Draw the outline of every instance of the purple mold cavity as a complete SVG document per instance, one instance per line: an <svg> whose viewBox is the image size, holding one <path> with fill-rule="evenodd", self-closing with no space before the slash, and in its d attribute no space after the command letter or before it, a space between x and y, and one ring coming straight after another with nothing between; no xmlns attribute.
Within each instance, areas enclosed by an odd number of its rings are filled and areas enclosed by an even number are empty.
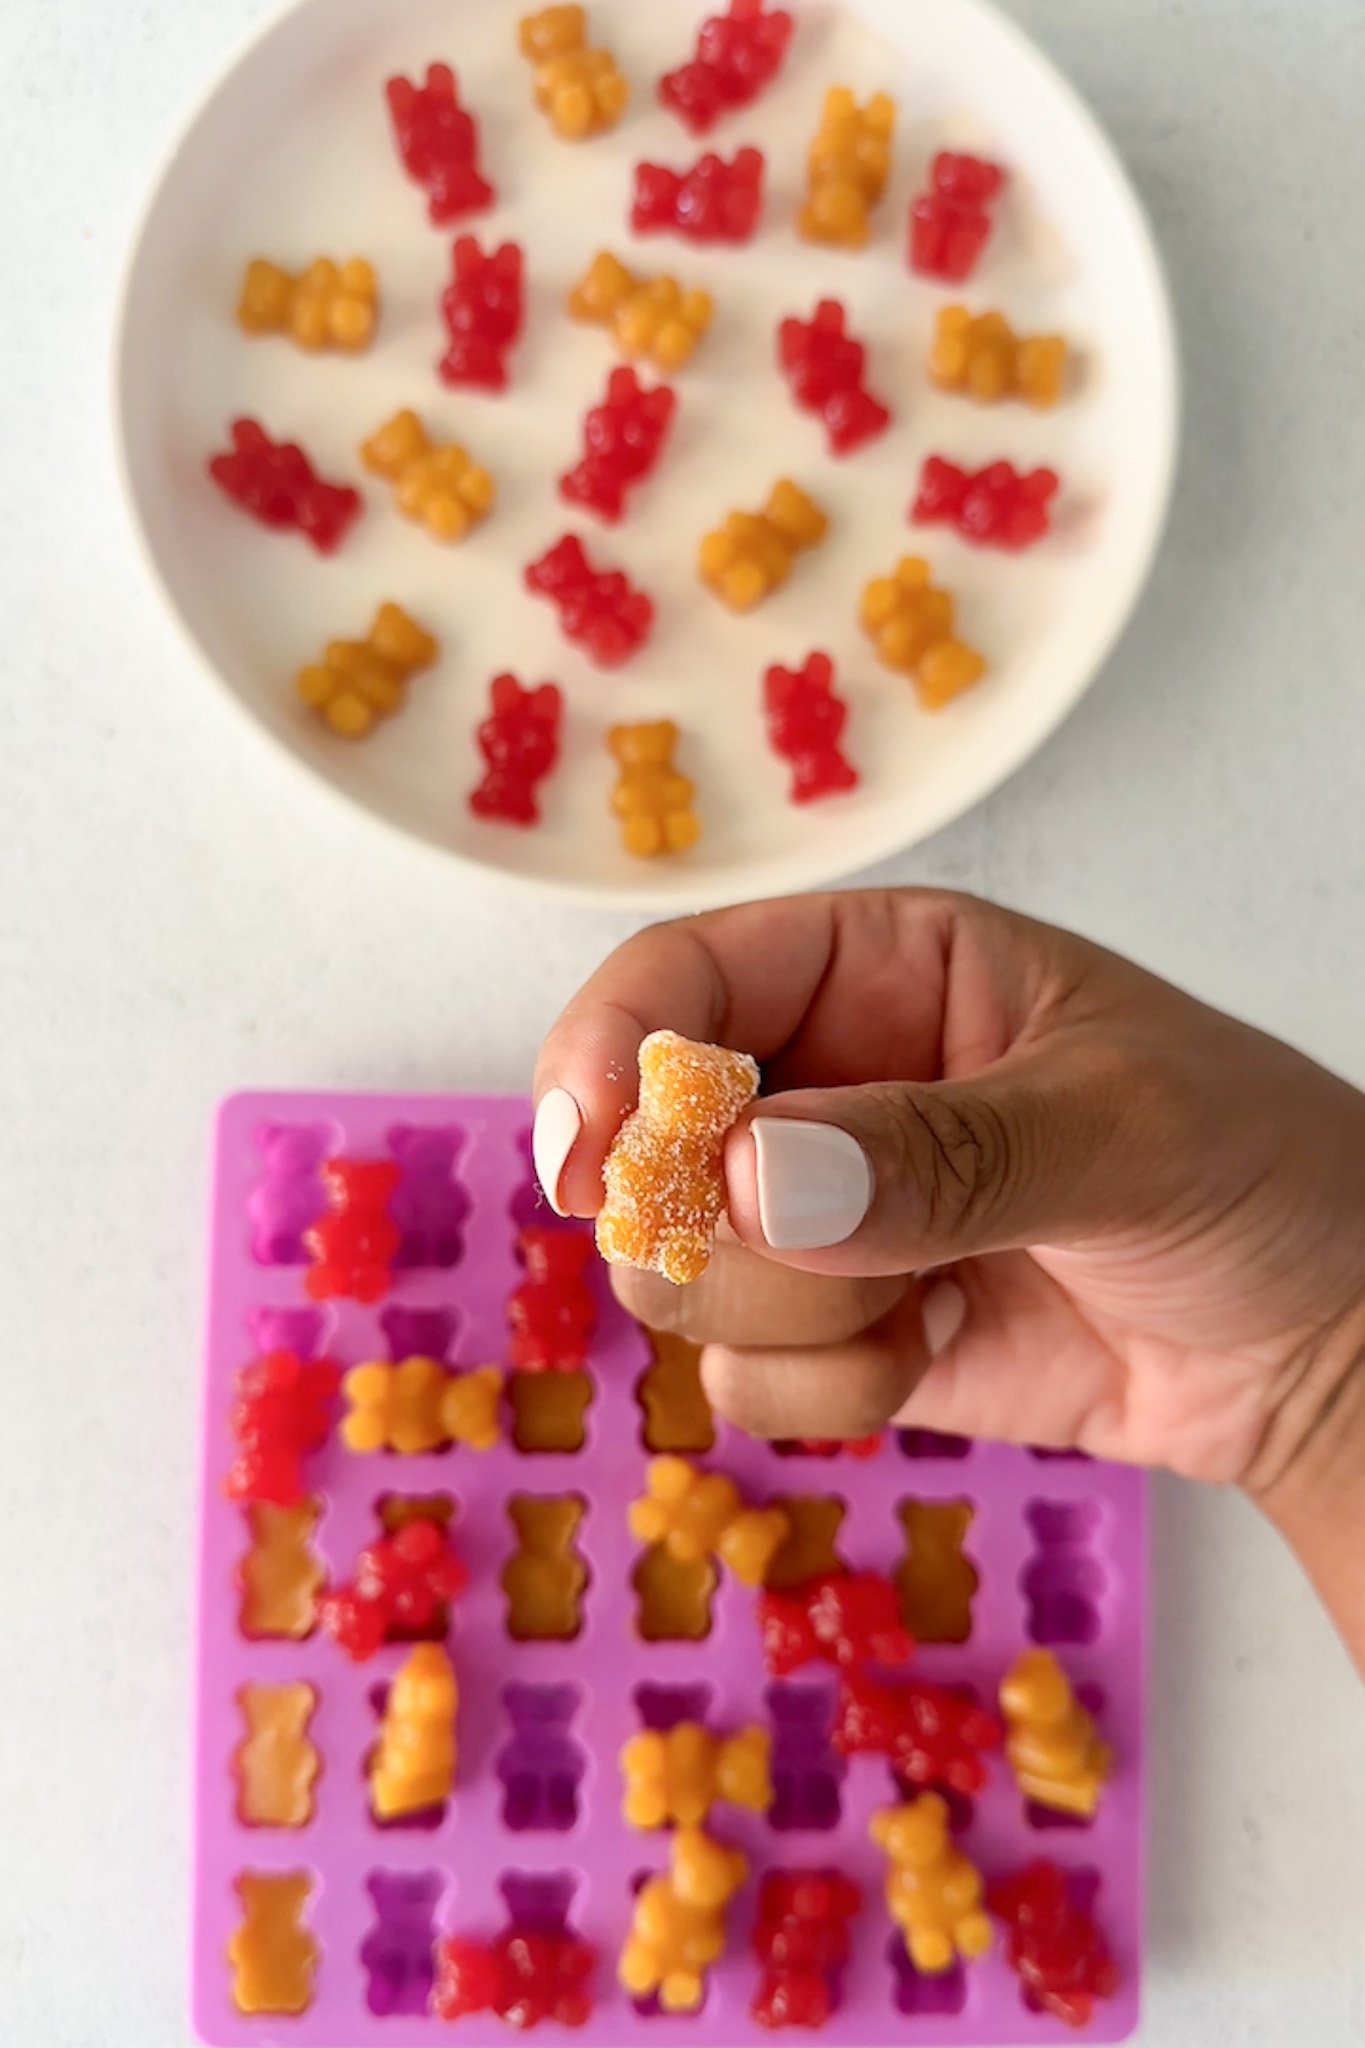
<svg viewBox="0 0 1365 2048"><path fill-rule="evenodd" d="M278 1350L291 1351L301 1358L310 1359L317 1354L326 1324L324 1311L312 1309L260 1307L245 1318L252 1343L259 1356Z"/></svg>
<svg viewBox="0 0 1365 2048"><path fill-rule="evenodd" d="M366 1997L369 2010L377 2016L405 2015L414 2016L425 2013L434 1978L435 1911L447 1879L441 1871L394 1872L375 1870L364 1881L375 1908L375 1923L360 1948L360 1961L369 1978Z"/></svg>
<svg viewBox="0 0 1365 2048"><path fill-rule="evenodd" d="M841 1814L841 1785L847 1769L846 1761L835 1754L830 1741L835 1705L833 1688L807 1684L772 1684L765 1695L772 1722L773 1744L771 1767L774 1795L768 1818L773 1829L780 1832L804 1830L825 1831L837 1828Z"/></svg>
<svg viewBox="0 0 1365 2048"><path fill-rule="evenodd" d="M897 1933L891 1939L888 1949L893 1981L893 2005L898 2012L909 2018L954 2017L965 2008L967 1992L966 1974L959 1960L947 1972L932 1975L919 1972L908 1955L903 1938Z"/></svg>
<svg viewBox="0 0 1365 2048"><path fill-rule="evenodd" d="M666 1733L684 1722L705 1723L712 1699L712 1687L705 1683L686 1685L669 1685L644 1683L636 1688L634 1698L642 1725L647 1730Z"/></svg>
<svg viewBox="0 0 1365 2048"><path fill-rule="evenodd" d="M251 1253L257 1263L266 1266L302 1265L308 1262L302 1236L326 1206L319 1171L328 1154L333 1134L327 1125L264 1124L256 1131L256 1141L262 1156L262 1175L247 1198L247 1211L251 1226Z"/></svg>
<svg viewBox="0 0 1365 2048"><path fill-rule="evenodd" d="M1041 1462L1093 1462L1088 1453L1075 1449L1053 1449L1041 1447L1028 1447L1028 1455L1035 1460Z"/></svg>
<svg viewBox="0 0 1365 2048"><path fill-rule="evenodd" d="M442 1308L422 1309L394 1306L384 1311L379 1318L391 1359L395 1363L414 1357L426 1358L447 1363L449 1349L461 1320L457 1311Z"/></svg>
<svg viewBox="0 0 1365 2048"><path fill-rule="evenodd" d="M504 1688L502 1697L512 1732L497 1761L497 1774L504 1788L503 1823L511 1832L564 1832L574 1827L578 1818L578 1793L586 1768L584 1751L571 1730L582 1703L581 1689L571 1684L512 1683Z"/></svg>
<svg viewBox="0 0 1365 2048"><path fill-rule="evenodd" d="M571 1871L531 1872L507 1871L497 1883L505 1902L510 1926L523 1933L556 1937L570 1932L570 1915L578 1880Z"/></svg>
<svg viewBox="0 0 1365 2048"><path fill-rule="evenodd" d="M1028 1605L1027 1626L1031 1640L1041 1645L1089 1645L1097 1639L1101 1624L1100 1601L1106 1585L1105 1574L1092 1552L1100 1522L1100 1509L1092 1502L1051 1502L1035 1499L1024 1512L1035 1541L1035 1552L1021 1574L1020 1584Z"/></svg>
<svg viewBox="0 0 1365 2048"><path fill-rule="evenodd" d="M919 1428L907 1428L896 1432L901 1454L912 1459L962 1460L969 1456L972 1448L971 1440L955 1435Z"/></svg>
<svg viewBox="0 0 1365 2048"><path fill-rule="evenodd" d="M402 1174L390 1205L390 1216L403 1239L395 1263L397 1267L448 1269L458 1264L464 1250L463 1227L470 1210L470 1197L454 1172L466 1139L458 1126L428 1127L399 1124L388 1130L387 1145Z"/></svg>

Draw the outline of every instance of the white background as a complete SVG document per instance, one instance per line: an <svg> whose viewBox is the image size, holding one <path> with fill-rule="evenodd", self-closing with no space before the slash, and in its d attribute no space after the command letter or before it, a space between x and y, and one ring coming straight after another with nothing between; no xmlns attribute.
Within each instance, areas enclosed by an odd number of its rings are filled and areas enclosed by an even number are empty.
<svg viewBox="0 0 1365 2048"><path fill-rule="evenodd" d="M152 604L116 502L105 418L107 339L116 274L133 215L169 130L265 5L235 0L7 0L0 10L0 1105L0 2036L5 2048L177 2048L183 2043L191 1577L203 1210L210 1116L217 1097L240 1084L523 1088L540 1030L626 923L516 904L344 814L273 757L207 688ZM1013 10L1070 72L1112 130L1154 215L1176 288L1188 382L1188 439L1168 546L1138 619L1091 697L1044 754L983 809L884 875L972 887L1080 928L1290 1038L1365 1084L1362 484L1365 480L1364 15L1356 1L1260 0L1017 0ZM1184 2048L1365 2041L1365 1712L1359 1687L1288 1560L1241 1502L1162 1483L1156 1497L1150 1977L1145 2042Z"/></svg>

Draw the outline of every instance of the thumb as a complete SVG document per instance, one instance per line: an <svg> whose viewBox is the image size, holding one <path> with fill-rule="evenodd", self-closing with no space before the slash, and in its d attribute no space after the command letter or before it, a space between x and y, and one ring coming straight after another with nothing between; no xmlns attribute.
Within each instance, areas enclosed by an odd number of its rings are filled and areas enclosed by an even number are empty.
<svg viewBox="0 0 1365 2048"><path fill-rule="evenodd" d="M1142 1213L1145 1192L1122 1132L1129 1114L1115 1076L1096 1073L1092 1062L1052 1050L1008 1057L967 1080L926 1084L894 1083L783 1094L759 1103L728 1139L725 1164L730 1221L744 1244L805 1270L866 1276L917 1271L983 1253L1046 1243L1066 1243Z"/></svg>

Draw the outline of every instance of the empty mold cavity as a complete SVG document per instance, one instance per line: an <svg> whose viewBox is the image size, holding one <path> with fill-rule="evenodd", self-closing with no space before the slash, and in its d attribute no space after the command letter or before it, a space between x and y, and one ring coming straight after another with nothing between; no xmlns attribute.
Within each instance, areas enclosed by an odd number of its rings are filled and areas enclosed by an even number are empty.
<svg viewBox="0 0 1365 2048"><path fill-rule="evenodd" d="M395 1262L398 1267L450 1269L463 1257L463 1227L470 1211L470 1198L455 1172L466 1139L457 1126L434 1127L399 1124L388 1130L387 1145L401 1177L389 1205L389 1215L402 1240Z"/></svg>
<svg viewBox="0 0 1365 2048"><path fill-rule="evenodd" d="M972 1604L979 1585L978 1573L962 1549L975 1512L969 1500L931 1501L909 1499L901 1503L898 1513L906 1536L906 1551L895 1575L906 1625L918 1642L959 1645L968 1641L972 1628Z"/></svg>
<svg viewBox="0 0 1365 2048"><path fill-rule="evenodd" d="M305 1682L246 1684L236 1694L244 1732L233 1759L238 1788L236 1808L238 1820L245 1826L296 1829L306 1826L314 1814L314 1789L322 1760L307 1731L318 1701L313 1687Z"/></svg>
<svg viewBox="0 0 1365 2048"><path fill-rule="evenodd" d="M366 2005L375 2016L419 2016L426 2012L434 1978L435 1913L447 1880L438 1869L403 1872L373 1870L364 1882L374 1907L374 1921L361 1946L359 1959L367 1975Z"/></svg>
<svg viewBox="0 0 1365 2048"><path fill-rule="evenodd" d="M771 1766L774 1796L768 1817L770 1825L777 1831L830 1831L838 1825L841 1813L841 1787L848 1765L830 1747L835 1703L832 1686L775 1683L767 1690L766 1699L772 1723L773 1744Z"/></svg>
<svg viewBox="0 0 1365 2048"><path fill-rule="evenodd" d="M892 1973L893 2005L898 2012L907 2018L947 2018L961 2014L966 2004L967 1992L966 1971L959 1960L943 1973L929 1974L918 1972L908 1954L903 1937L898 1933L891 1937L888 1953Z"/></svg>
<svg viewBox="0 0 1365 2048"><path fill-rule="evenodd" d="M1035 1542L1034 1553L1021 1574L1020 1584L1027 1603L1027 1627L1030 1638L1039 1645L1087 1645L1097 1640L1101 1624L1100 1602L1106 1585L1105 1574L1093 1552L1101 1518L1099 1506L1092 1502L1052 1502L1035 1499L1024 1512Z"/></svg>
<svg viewBox="0 0 1365 2048"><path fill-rule="evenodd" d="M634 1701L643 1727L653 1732L666 1733L685 1723L705 1724L712 1700L712 1687L704 1682L684 1685L667 1685L646 1682L635 1688Z"/></svg>
<svg viewBox="0 0 1365 2048"><path fill-rule="evenodd" d="M511 1731L497 1761L497 1775L503 1786L503 1825L512 1832L563 1832L572 1828L578 1820L578 1793L587 1766L584 1751L572 1731L583 1700L580 1689L572 1684L510 1683L501 1696Z"/></svg>
<svg viewBox="0 0 1365 2048"><path fill-rule="evenodd" d="M637 1398L642 1414L641 1442L652 1453L695 1454L711 1451L716 1437L714 1414L702 1384L700 1368L701 1348L674 1334L648 1331L652 1360L637 1384Z"/></svg>
<svg viewBox="0 0 1365 2048"><path fill-rule="evenodd" d="M1055 1449L1040 1447L1029 1447L1027 1455L1039 1462L1091 1462L1090 1455L1078 1449Z"/></svg>
<svg viewBox="0 0 1365 2048"><path fill-rule="evenodd" d="M311 1497L291 1507L282 1507L268 1503L251 1503L244 1511L250 1543L238 1569L240 1633L249 1640L285 1639L299 1641L308 1637L316 1626L319 1595L327 1575L313 1542L321 1517L321 1502Z"/></svg>
<svg viewBox="0 0 1365 2048"><path fill-rule="evenodd" d="M717 1584L716 1570L708 1557L680 1562L660 1543L645 1547L632 1571L632 1584L638 1601L636 1627L638 1635L647 1642L700 1641L709 1635L712 1624L711 1607Z"/></svg>
<svg viewBox="0 0 1365 2048"><path fill-rule="evenodd" d="M958 1460L965 1459L971 1451L971 1440L959 1436L920 1428L908 1428L897 1431L897 1440L902 1454L911 1459L939 1459Z"/></svg>
<svg viewBox="0 0 1365 2048"><path fill-rule="evenodd" d="M251 1232L251 1252L258 1265L289 1266L307 1264L304 1234L326 1206L320 1170L331 1149L333 1134L329 1125L271 1124L259 1126L255 1138L262 1160L261 1175L249 1193L246 1204Z"/></svg>
<svg viewBox="0 0 1365 2048"><path fill-rule="evenodd" d="M518 1539L518 1547L505 1566L500 1580L507 1599L507 1633L515 1641L569 1641L577 1637L582 1627L582 1603L589 1576L586 1564L575 1547L575 1538L585 1512L585 1503L579 1495L543 1496L516 1494L508 1500L507 1511Z"/></svg>
<svg viewBox="0 0 1365 2048"><path fill-rule="evenodd" d="M594 1395L593 1381L587 1372L517 1372L509 1375L507 1390L513 1421L512 1437L518 1451L534 1454L575 1454L583 1449L586 1439L586 1416Z"/></svg>
<svg viewBox="0 0 1365 2048"><path fill-rule="evenodd" d="M312 2005L319 1947L306 1921L314 1880L308 1871L270 1872L244 1871L235 1880L242 1916L227 1945L233 2005L244 2015L298 2016Z"/></svg>
<svg viewBox="0 0 1365 2048"><path fill-rule="evenodd" d="M455 1310L444 1308L416 1308L393 1306L382 1312L379 1320L391 1361L396 1363L411 1357L428 1358L442 1364L449 1362L449 1351L461 1318Z"/></svg>
<svg viewBox="0 0 1365 2048"><path fill-rule="evenodd" d="M787 1513L791 1531L774 1556L763 1583L771 1590L793 1591L817 1576L846 1569L837 1549L838 1534L847 1510L844 1501L837 1495L794 1495L778 1497L772 1504Z"/></svg>
<svg viewBox="0 0 1365 2048"><path fill-rule="evenodd" d="M497 1883L504 1900L510 1928L519 1932L554 1938L571 1932L570 1918L578 1880L570 1871L522 1872L513 1870L505 1873Z"/></svg>
<svg viewBox="0 0 1365 2048"><path fill-rule="evenodd" d="M324 1311L312 1308L259 1307L245 1318L255 1352L260 1356L279 1350L289 1351L306 1360L315 1356L320 1348L327 1319Z"/></svg>

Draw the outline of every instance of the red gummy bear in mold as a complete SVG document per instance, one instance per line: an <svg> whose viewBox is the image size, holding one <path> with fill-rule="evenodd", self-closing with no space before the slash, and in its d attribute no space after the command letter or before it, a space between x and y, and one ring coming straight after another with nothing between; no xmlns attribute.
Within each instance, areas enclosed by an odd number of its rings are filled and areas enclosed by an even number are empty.
<svg viewBox="0 0 1365 2048"><path fill-rule="evenodd" d="M1005 1923L1005 1958L1019 1976L1029 2003L1051 2012L1071 2026L1084 2027L1092 2020L1096 2000L1111 1997L1119 1986L1119 1972L1089 1910L1074 1897L1066 1872L1041 1858L988 1889L988 1908Z"/></svg>
<svg viewBox="0 0 1365 2048"><path fill-rule="evenodd" d="M508 1360L514 1369L527 1372L578 1372L584 1368L596 1322L595 1299L585 1277L594 1246L587 1233L564 1233L532 1225L519 1233L517 1245L527 1273L508 1301L507 1316L511 1332Z"/></svg>
<svg viewBox="0 0 1365 2048"><path fill-rule="evenodd" d="M436 368L440 379L449 386L469 386L499 393L509 384L508 354L520 336L524 322L524 261L522 247L510 241L485 254L475 237L468 235L456 239L452 252L452 280L440 298L441 311L450 343Z"/></svg>
<svg viewBox="0 0 1365 2048"><path fill-rule="evenodd" d="M639 234L670 231L696 242L746 243L755 235L762 213L765 158L756 148L741 148L730 163L710 151L686 172L644 162L636 168L630 227Z"/></svg>
<svg viewBox="0 0 1365 2048"><path fill-rule="evenodd" d="M328 1207L304 1233L303 1243L313 1262L305 1277L306 1291L314 1301L348 1297L367 1305L382 1299L391 1286L393 1266L401 1245L400 1233L388 1210L400 1181L400 1168L394 1161L335 1159L326 1162L321 1174Z"/></svg>
<svg viewBox="0 0 1365 2048"><path fill-rule="evenodd" d="M942 152L932 162L929 189L914 202L910 215L909 264L918 273L958 284L971 276L991 234L993 223L990 207L1006 183L1006 171L992 162L961 153Z"/></svg>
<svg viewBox="0 0 1365 2048"><path fill-rule="evenodd" d="M609 669L621 666L645 645L653 628L655 607L648 595L634 588L623 571L595 571L579 538L568 534L524 572L526 584L531 592L549 597L557 607L566 637L581 647L598 666Z"/></svg>
<svg viewBox="0 0 1365 2048"><path fill-rule="evenodd" d="M428 214L433 225L444 226L491 205L497 194L479 170L479 129L474 117L460 103L456 76L447 64L431 63L420 86L400 74L388 80L385 89L398 149L406 173L428 195Z"/></svg>
<svg viewBox="0 0 1365 2048"><path fill-rule="evenodd" d="M437 1944L435 1979L430 2009L446 2021L490 2011L515 2028L528 2029L547 2021L570 2028L582 2027L592 2012L591 1981L597 1960L596 1949L571 1932L550 1933L513 1928L488 1944L454 1936Z"/></svg>
<svg viewBox="0 0 1365 2048"><path fill-rule="evenodd" d="M861 1438L844 1440L828 1439L793 1440L776 1444L775 1449L782 1455L801 1455L825 1458L846 1454L860 1462L879 1455L885 1442L884 1434L879 1433Z"/></svg>
<svg viewBox="0 0 1365 2048"><path fill-rule="evenodd" d="M831 1573L820 1576L791 1594L767 1591L760 1596L759 1620L765 1663L774 1676L785 1676L817 1659L856 1673L868 1664L899 1665L910 1659L915 1643L902 1622L898 1592L888 1579L871 1573Z"/></svg>
<svg viewBox="0 0 1365 2048"><path fill-rule="evenodd" d="M236 419L230 427L230 449L209 458L208 473L226 495L257 521L273 530L297 530L321 553L334 554L362 510L362 500L356 489L320 479L301 446L293 442L275 443L258 421L247 417Z"/></svg>
<svg viewBox="0 0 1365 2048"><path fill-rule="evenodd" d="M891 411L866 388L866 347L847 332L846 310L840 301L826 298L818 303L810 320L789 317L781 321L778 332L778 361L799 407L824 419L832 453L844 456L884 432L891 420Z"/></svg>
<svg viewBox="0 0 1365 2048"><path fill-rule="evenodd" d="M486 764L485 774L468 799L471 812L481 818L530 827L539 821L538 787L552 771L559 758L562 699L558 686L549 683L523 688L515 676L507 672L495 678L490 687L490 712L477 731L478 745Z"/></svg>
<svg viewBox="0 0 1365 2048"><path fill-rule="evenodd" d="M451 1546L445 1527L440 1521L419 1516L360 1552L352 1581L326 1593L318 1604L321 1624L355 1663L365 1661L389 1641L409 1641L429 1635L447 1604L458 1597L468 1583L468 1572Z"/></svg>
<svg viewBox="0 0 1365 2048"><path fill-rule="evenodd" d="M921 1788L940 1786L969 1798L981 1790L988 1776L984 1755L1001 1747L1003 1730L997 1717L965 1696L923 1683L886 1684L857 1671L843 1675L832 1740L834 1748L844 1755L871 1754L886 1756L902 1782Z"/></svg>
<svg viewBox="0 0 1365 2048"><path fill-rule="evenodd" d="M840 1974L851 1956L850 1923L862 1909L862 1890L842 1872L827 1868L769 1872L763 1879L751 1944L763 1970L750 2008L755 2021L767 2027L824 2025L838 2007Z"/></svg>
<svg viewBox="0 0 1365 2048"><path fill-rule="evenodd" d="M856 788L860 779L856 769L847 761L838 744L848 718L847 705L834 688L835 668L829 655L812 652L801 669L793 670L777 664L767 670L764 683L764 704L770 740L775 752L789 762L792 772L791 801L801 804Z"/></svg>
<svg viewBox="0 0 1365 2048"><path fill-rule="evenodd" d="M324 1443L331 1427L334 1402L340 1383L340 1369L331 1359L303 1359L293 1350L274 1349L240 1372L230 1422L239 1452L225 1480L225 1492L231 1500L292 1507L304 1499L303 1459Z"/></svg>
<svg viewBox="0 0 1365 2048"><path fill-rule="evenodd" d="M628 490L651 474L660 460L670 432L676 408L676 394L667 384L646 388L629 365L611 371L603 401L588 412L584 426L584 453L580 462L559 480L562 498L596 512L607 523L618 523L625 513Z"/></svg>
<svg viewBox="0 0 1365 2048"><path fill-rule="evenodd" d="M699 31L693 59L661 78L658 94L660 102L698 136L709 132L726 112L752 104L780 72L794 32L794 19L787 10L766 8L766 0L730 0L727 13L705 19Z"/></svg>
<svg viewBox="0 0 1365 2048"><path fill-rule="evenodd" d="M911 521L922 524L948 524L970 543L1021 552L1043 538L1049 531L1051 502L1059 487L1059 477L1048 467L1020 473L1007 461L994 462L973 473L939 456L929 456L924 464L917 493L910 509Z"/></svg>

